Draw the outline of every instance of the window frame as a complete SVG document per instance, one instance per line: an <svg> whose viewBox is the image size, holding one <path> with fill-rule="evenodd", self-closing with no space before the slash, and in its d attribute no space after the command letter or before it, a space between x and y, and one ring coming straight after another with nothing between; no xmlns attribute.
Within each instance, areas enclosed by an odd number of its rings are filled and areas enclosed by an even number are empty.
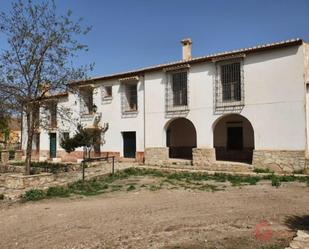
<svg viewBox="0 0 309 249"><path fill-rule="evenodd" d="M213 87L214 93L214 113L219 114L227 112L236 112L236 113L240 112L245 104L245 97L244 74L244 57L245 56L241 55L238 57L227 58L214 60L216 73L214 79L214 89ZM239 98L236 98L231 95L235 95L235 85L231 84L230 91L231 98L225 98L223 93L222 70L222 66L234 64L239 62L239 91L238 89Z"/></svg>
<svg viewBox="0 0 309 249"><path fill-rule="evenodd" d="M121 94L122 101L121 99L122 105L122 113L124 114L137 113L138 111L138 82L136 81L133 82L128 82L122 83L122 96ZM135 109L131 107L130 100L131 102L133 98L135 103L131 103L136 105ZM127 90L129 89L127 88L133 88L134 86L135 88L134 92L136 92L135 96L131 94L133 92L132 89Z"/></svg>
<svg viewBox="0 0 309 249"><path fill-rule="evenodd" d="M102 101L105 101L112 100L113 96L113 85L102 85L101 88L101 95ZM110 94L109 95L107 94L109 91L107 91L108 87L110 89Z"/></svg>
<svg viewBox="0 0 309 249"><path fill-rule="evenodd" d="M168 116L171 115L177 114L178 115L187 113L189 110L189 72L190 74L189 67L187 67L187 66L183 68L170 70L166 71L166 83L165 98L166 112ZM175 91L176 85L175 87L174 79L175 75L180 74L184 74L185 72L186 78L186 83L182 82L178 85L185 85L184 90L179 89L179 91L177 91L179 96L175 95ZM179 99L178 103L175 103L175 99Z"/></svg>

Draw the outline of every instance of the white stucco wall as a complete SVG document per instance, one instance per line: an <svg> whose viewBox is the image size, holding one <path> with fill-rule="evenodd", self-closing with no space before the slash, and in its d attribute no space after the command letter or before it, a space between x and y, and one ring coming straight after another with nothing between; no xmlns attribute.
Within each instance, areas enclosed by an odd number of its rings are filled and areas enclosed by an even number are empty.
<svg viewBox="0 0 309 249"><path fill-rule="evenodd" d="M255 149L286 150L304 150L305 146L305 112L304 105L305 101L303 71L303 56L302 47L295 46L262 52L249 54L244 59L244 71L245 105L240 114L247 118L251 123L254 129L255 137ZM186 117L194 124L197 131L197 147L213 148L213 122L222 115L213 115L213 78L215 75L215 65L211 62L192 65L189 71L189 104L190 110ZM164 84L164 71L146 74L145 78L146 138L146 147L160 147L165 146L164 126L170 119L165 117L164 100L165 89Z"/></svg>
<svg viewBox="0 0 309 249"><path fill-rule="evenodd" d="M254 130L255 150L304 150L306 142L305 97L304 70L304 59L303 46L292 46L289 47L248 54L244 59L244 83L245 105L240 113L250 121ZM109 123L109 128L105 135L105 142L100 151L119 152L123 156L123 141L121 132L130 131L136 131L136 151L144 151L144 142L146 147L166 147L165 127L172 117L167 118L165 114L165 95L166 73L162 70L145 73L144 77L140 77L138 84L138 112L136 116L122 117L121 112L121 84L118 79L96 81L93 102L98 108L96 113L102 113L102 123ZM222 116L214 114L213 104L214 84L214 78L216 73L215 64L210 61L191 65L188 72L189 102L189 112L185 117L194 124L197 135L197 147L204 148L213 148L213 126L216 120ZM71 121L61 125L61 132L69 130L71 137L74 133L79 119L79 96L69 93L68 101L58 104L71 108L73 115ZM101 96L101 85L112 85L113 97L111 101L103 102ZM40 150L49 150L49 131L41 131ZM61 150L59 144L57 150ZM57 141L61 140L58 135Z"/></svg>

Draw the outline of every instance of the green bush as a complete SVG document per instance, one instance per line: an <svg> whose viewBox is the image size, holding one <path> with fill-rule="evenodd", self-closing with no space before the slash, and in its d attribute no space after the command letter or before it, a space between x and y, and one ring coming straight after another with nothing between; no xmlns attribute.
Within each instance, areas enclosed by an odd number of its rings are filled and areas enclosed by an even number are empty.
<svg viewBox="0 0 309 249"><path fill-rule="evenodd" d="M280 179L276 176L272 176L271 180L272 186L273 186L277 188L281 185Z"/></svg>
<svg viewBox="0 0 309 249"><path fill-rule="evenodd" d="M127 189L127 191L132 191L136 189L137 188L133 185L130 185Z"/></svg>
<svg viewBox="0 0 309 249"><path fill-rule="evenodd" d="M61 187L52 187L48 188L47 193L46 191L46 196L49 197L66 197L70 196L70 192L68 188L60 186Z"/></svg>
<svg viewBox="0 0 309 249"><path fill-rule="evenodd" d="M29 201L35 201L43 199L46 197L46 193L42 190L38 189L33 189L26 191L26 193L22 196L24 200Z"/></svg>

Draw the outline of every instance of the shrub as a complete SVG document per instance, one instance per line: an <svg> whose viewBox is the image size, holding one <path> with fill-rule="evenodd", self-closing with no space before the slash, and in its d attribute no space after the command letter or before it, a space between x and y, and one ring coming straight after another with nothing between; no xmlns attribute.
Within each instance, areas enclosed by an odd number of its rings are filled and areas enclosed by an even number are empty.
<svg viewBox="0 0 309 249"><path fill-rule="evenodd" d="M127 189L127 191L132 191L136 189L137 188L133 185L130 185Z"/></svg>
<svg viewBox="0 0 309 249"><path fill-rule="evenodd" d="M68 188L64 187L60 187L62 186L58 187L52 187L48 188L47 193L46 191L46 196L49 197L66 197L70 196L70 192Z"/></svg>
<svg viewBox="0 0 309 249"><path fill-rule="evenodd" d="M4 200L4 194L0 194L0 200Z"/></svg>
<svg viewBox="0 0 309 249"><path fill-rule="evenodd" d="M273 175L271 179L272 185L273 186L277 188L281 185L280 179L276 176Z"/></svg>
<svg viewBox="0 0 309 249"><path fill-rule="evenodd" d="M29 201L35 201L43 199L46 197L46 193L42 190L38 189L33 189L26 191L26 192L22 197L24 200Z"/></svg>

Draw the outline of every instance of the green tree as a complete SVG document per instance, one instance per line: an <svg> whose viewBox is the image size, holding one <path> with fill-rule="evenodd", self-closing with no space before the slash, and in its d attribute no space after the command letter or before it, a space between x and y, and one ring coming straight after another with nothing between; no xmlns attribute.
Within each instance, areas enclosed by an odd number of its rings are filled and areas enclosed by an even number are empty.
<svg viewBox="0 0 309 249"><path fill-rule="evenodd" d="M84 158L88 157L89 159L91 150L95 146L98 140L98 136L100 136L102 131L103 130L98 128L96 129L88 129L83 127L79 124L77 127L77 131L75 135L73 137L69 138L64 138L62 139L60 144L63 149L67 152L69 153L74 152L76 148L83 147L84 149Z"/></svg>
<svg viewBox="0 0 309 249"><path fill-rule="evenodd" d="M45 105L44 100L48 94L52 94L67 91L67 83L72 81L85 79L87 70L91 69L91 65L78 67L74 67L72 62L74 57L80 52L87 50L87 46L78 41L77 37L87 34L91 28L81 26L81 19L74 21L71 10L62 15L57 15L54 1L26 1L18 0L17 2L13 2L11 10L7 15L5 12L0 13L0 32L7 37L8 49L4 50L0 55L0 96L3 96L10 101L10 106L18 110L23 112L25 122L27 135L26 158L26 174L30 174L31 157L33 136L36 129L43 124L40 117L40 122L38 122L37 116L39 108Z"/></svg>

